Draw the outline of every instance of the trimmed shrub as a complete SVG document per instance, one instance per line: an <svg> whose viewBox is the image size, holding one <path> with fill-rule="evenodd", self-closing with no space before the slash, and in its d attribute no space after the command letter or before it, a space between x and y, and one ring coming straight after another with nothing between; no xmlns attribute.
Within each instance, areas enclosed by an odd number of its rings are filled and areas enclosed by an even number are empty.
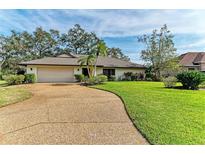
<svg viewBox="0 0 205 154"><path fill-rule="evenodd" d="M130 77L131 79L131 81L137 81L138 79L138 74L137 73L133 74L133 72Z"/></svg>
<svg viewBox="0 0 205 154"><path fill-rule="evenodd" d="M198 89L199 85L204 81L205 81L205 77L203 73L196 71L184 71L186 72L178 73L176 77L177 77L178 81L182 83L184 89L190 89L194 90Z"/></svg>
<svg viewBox="0 0 205 154"><path fill-rule="evenodd" d="M133 81L144 80L144 74L142 73L137 73L129 72L125 72L124 75L125 76L121 79L124 81Z"/></svg>
<svg viewBox="0 0 205 154"><path fill-rule="evenodd" d="M139 73L138 76L138 80L144 80L145 79L145 75L143 73Z"/></svg>
<svg viewBox="0 0 205 154"><path fill-rule="evenodd" d="M169 88L173 88L175 85L176 87L177 79L176 77L170 77L172 76L165 78L162 79L162 80L164 84L165 87Z"/></svg>
<svg viewBox="0 0 205 154"><path fill-rule="evenodd" d="M85 84L88 85L92 85L101 84L107 81L108 80L107 76L103 75L98 75L98 76L90 78L85 78Z"/></svg>
<svg viewBox="0 0 205 154"><path fill-rule="evenodd" d="M27 83L35 83L36 82L36 78L35 74L25 74L25 77L24 82Z"/></svg>
<svg viewBox="0 0 205 154"><path fill-rule="evenodd" d="M99 75L95 77L98 82L98 83L102 83L108 81L108 77L105 75Z"/></svg>
<svg viewBox="0 0 205 154"><path fill-rule="evenodd" d="M85 84L88 85L93 85L98 84L98 82L96 78L97 77L92 77L90 78L85 78Z"/></svg>
<svg viewBox="0 0 205 154"><path fill-rule="evenodd" d="M111 75L108 79L108 81L116 81L116 77L113 75Z"/></svg>
<svg viewBox="0 0 205 154"><path fill-rule="evenodd" d="M15 85L22 84L25 78L25 76L23 75L6 75L8 76L4 76L4 80L9 84L7 85Z"/></svg>
<svg viewBox="0 0 205 154"><path fill-rule="evenodd" d="M132 79L132 77L130 77L134 74L131 72L125 72L124 74L124 78L121 80L126 81L131 81Z"/></svg>
<svg viewBox="0 0 205 154"><path fill-rule="evenodd" d="M85 78L86 77L82 74L76 74L74 75L76 80L78 81L76 82L82 82Z"/></svg>

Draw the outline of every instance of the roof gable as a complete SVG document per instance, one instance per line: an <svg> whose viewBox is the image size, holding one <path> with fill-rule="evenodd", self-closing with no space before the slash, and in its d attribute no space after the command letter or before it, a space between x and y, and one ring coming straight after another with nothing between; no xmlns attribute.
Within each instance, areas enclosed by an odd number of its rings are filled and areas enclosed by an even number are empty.
<svg viewBox="0 0 205 154"><path fill-rule="evenodd" d="M198 65L202 62L205 62L205 52L190 52L183 54L178 58L180 58L180 62L179 63L184 66L191 66Z"/></svg>

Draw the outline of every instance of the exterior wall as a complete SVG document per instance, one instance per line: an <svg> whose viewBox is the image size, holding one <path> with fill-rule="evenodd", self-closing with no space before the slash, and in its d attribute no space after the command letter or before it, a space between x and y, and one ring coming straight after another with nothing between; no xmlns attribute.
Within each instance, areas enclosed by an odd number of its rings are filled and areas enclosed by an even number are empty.
<svg viewBox="0 0 205 154"><path fill-rule="evenodd" d="M104 68L100 67L96 69L98 70L96 72L99 76L99 74L103 74L103 69Z"/></svg>
<svg viewBox="0 0 205 154"><path fill-rule="evenodd" d="M29 74L35 74L37 78L37 66L32 65L34 66L30 65L28 65L26 69L26 73Z"/></svg>
<svg viewBox="0 0 205 154"><path fill-rule="evenodd" d="M35 74L37 78L37 82L38 80L38 68L66 68L70 67L68 68L73 68L73 74L82 74L82 67L78 66L57 66L41 65L28 65L26 69L26 72L29 74ZM145 69L137 68L104 68L107 69L115 69L115 73L116 79L120 79L122 76L123 78L123 76L125 72L142 73L144 74L145 73ZM97 74L103 74L103 67L98 67L97 70Z"/></svg>
<svg viewBox="0 0 205 154"><path fill-rule="evenodd" d="M70 66L57 66L43 65L27 65L26 72L28 74L35 74L36 76L37 82L38 80L38 68L49 68L47 69L52 68L58 69L56 68L73 68L72 70L74 74L74 69L76 67Z"/></svg>
<svg viewBox="0 0 205 154"><path fill-rule="evenodd" d="M119 78L123 77L124 73L126 72L141 73L145 74L145 69L135 68L115 68L115 75L118 80Z"/></svg>
<svg viewBox="0 0 205 154"><path fill-rule="evenodd" d="M200 66L200 71L205 71L205 63L201 63Z"/></svg>
<svg viewBox="0 0 205 154"><path fill-rule="evenodd" d="M83 67L74 67L74 74L82 74L82 69ZM102 74L103 72L103 68L99 67L101 68L97 68L97 74ZM84 68L85 68L86 67L84 67Z"/></svg>
<svg viewBox="0 0 205 154"><path fill-rule="evenodd" d="M74 75L77 74L82 74L82 67L74 67Z"/></svg>
<svg viewBox="0 0 205 154"><path fill-rule="evenodd" d="M145 73L145 69L136 68L104 68L106 69L115 69L115 75L117 79L123 76L125 72L141 73L145 74L143 73ZM82 74L82 68L80 67L75 67L74 70L74 74ZM99 74L103 74L103 69L104 69L103 67L99 67L98 66L97 71L98 76Z"/></svg>
<svg viewBox="0 0 205 154"><path fill-rule="evenodd" d="M201 66L183 66L183 70L187 71L193 69L193 70L197 70L201 71Z"/></svg>

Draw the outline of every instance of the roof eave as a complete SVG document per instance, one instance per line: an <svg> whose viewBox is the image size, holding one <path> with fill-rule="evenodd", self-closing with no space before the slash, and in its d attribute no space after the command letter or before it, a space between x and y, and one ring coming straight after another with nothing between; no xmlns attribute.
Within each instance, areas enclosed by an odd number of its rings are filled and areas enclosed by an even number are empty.
<svg viewBox="0 0 205 154"><path fill-rule="evenodd" d="M20 63L19 65L25 66L30 65L38 65L53 66L81 66L79 65L74 65L60 64L46 64L38 63L40 64L28 63ZM147 67L143 66L109 66L97 65L97 67L101 67L114 68L139 68L143 69L144 67L144 69ZM82 65L85 66L87 65Z"/></svg>

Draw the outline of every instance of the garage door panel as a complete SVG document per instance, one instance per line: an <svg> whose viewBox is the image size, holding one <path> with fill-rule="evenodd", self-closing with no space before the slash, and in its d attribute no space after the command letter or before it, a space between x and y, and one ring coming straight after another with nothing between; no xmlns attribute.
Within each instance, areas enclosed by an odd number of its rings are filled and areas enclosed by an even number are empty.
<svg viewBox="0 0 205 154"><path fill-rule="evenodd" d="M57 68L53 67L55 68L49 67L50 68L45 68L41 67L43 68L38 68L38 82L72 82L74 81L73 68L60 68L62 67Z"/></svg>

